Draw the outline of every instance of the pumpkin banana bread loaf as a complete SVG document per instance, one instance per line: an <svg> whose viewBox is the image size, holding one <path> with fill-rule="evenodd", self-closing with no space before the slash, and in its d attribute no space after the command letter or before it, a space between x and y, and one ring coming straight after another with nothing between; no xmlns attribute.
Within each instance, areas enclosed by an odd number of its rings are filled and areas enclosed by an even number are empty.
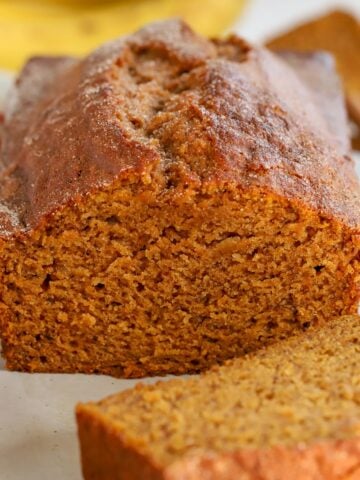
<svg viewBox="0 0 360 480"><path fill-rule="evenodd" d="M291 338L241 359L231 361L196 378L172 380L149 386L140 385L96 403L81 404L76 408L81 449L84 480L235 480L355 480L360 478L360 317L354 316L335 320L316 332L310 332L300 338Z"/></svg>
<svg viewBox="0 0 360 480"><path fill-rule="evenodd" d="M1 146L0 273L0 330L7 367L12 370L64 372L97 372L126 377L197 371L307 329L316 329L335 315L355 313L359 296L360 194L344 128L346 122L340 89L319 94L295 73L296 67L264 49L252 47L237 37L211 41L198 36L180 20L151 25L131 36L106 44L84 59L32 59L21 74L6 106ZM333 85L338 83L332 68L313 57L313 71L326 72Z"/></svg>

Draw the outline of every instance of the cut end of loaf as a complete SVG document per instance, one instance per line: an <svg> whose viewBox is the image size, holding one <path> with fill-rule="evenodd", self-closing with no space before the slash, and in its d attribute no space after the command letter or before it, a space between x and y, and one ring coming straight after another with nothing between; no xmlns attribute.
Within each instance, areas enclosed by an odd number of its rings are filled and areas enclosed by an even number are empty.
<svg viewBox="0 0 360 480"><path fill-rule="evenodd" d="M356 276L358 257L358 244L355 236L341 225L303 207L260 190L244 191L230 187L211 195L191 188L183 189L172 187L159 191L157 182L146 186L137 183L109 188L88 197L85 202L67 208L55 215L51 223L27 236L17 238L16 245L5 248L6 270L2 279L3 299L2 333L4 354L9 369L35 371L104 373L122 377L136 377L201 371L215 364L275 342L295 333L322 326L332 316L356 311L358 292Z"/></svg>

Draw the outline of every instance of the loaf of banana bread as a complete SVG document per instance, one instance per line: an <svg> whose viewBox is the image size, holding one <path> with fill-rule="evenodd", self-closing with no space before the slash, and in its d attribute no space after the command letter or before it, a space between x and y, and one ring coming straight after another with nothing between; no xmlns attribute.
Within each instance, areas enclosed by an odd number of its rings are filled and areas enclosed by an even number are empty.
<svg viewBox="0 0 360 480"><path fill-rule="evenodd" d="M359 294L360 192L350 157L342 95L332 64L322 56L281 58L262 48L254 47L236 36L211 41L199 36L179 20L150 25L134 35L106 44L84 59L58 58L37 58L30 61L20 75L6 104L2 129L0 191L0 335L8 369L36 372L94 372L126 377L200 371L212 365L246 353L301 331L321 327L333 316L356 312Z"/></svg>

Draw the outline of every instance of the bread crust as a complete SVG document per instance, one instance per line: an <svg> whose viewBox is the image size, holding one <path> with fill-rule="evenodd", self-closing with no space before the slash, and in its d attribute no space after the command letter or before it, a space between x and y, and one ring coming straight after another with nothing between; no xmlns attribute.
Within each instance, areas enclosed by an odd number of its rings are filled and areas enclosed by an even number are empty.
<svg viewBox="0 0 360 480"><path fill-rule="evenodd" d="M118 179L145 183L155 181L165 189L170 181L178 186L191 185L199 190L213 192L234 185L245 190L258 187L301 203L358 230L360 223L360 191L352 163L339 145L322 114L314 105L310 93L290 68L268 51L253 47L234 35L225 41L208 41L198 36L179 20L149 26L132 36L120 39L101 47L83 60L35 58L26 65L19 78L6 106L1 158L3 170L0 187L0 198L4 208L0 218L2 235L28 232L49 221L54 212L68 204L81 202L81 198ZM157 85L155 93L145 92L133 111L126 99L137 95L138 86L148 81L135 67L143 61ZM193 148L184 148L185 138Z"/></svg>
<svg viewBox="0 0 360 480"><path fill-rule="evenodd" d="M130 480L134 479L161 480L165 478L161 467L157 465L138 450L135 445L128 444L124 438L114 429L105 424L102 418L90 411L84 406L79 405L76 412L77 421L81 452L82 470L85 480Z"/></svg>

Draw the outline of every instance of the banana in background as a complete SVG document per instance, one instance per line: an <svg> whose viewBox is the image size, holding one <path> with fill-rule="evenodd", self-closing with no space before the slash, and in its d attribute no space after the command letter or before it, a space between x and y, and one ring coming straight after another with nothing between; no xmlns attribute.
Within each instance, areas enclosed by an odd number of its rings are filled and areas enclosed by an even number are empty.
<svg viewBox="0 0 360 480"><path fill-rule="evenodd" d="M211 36L220 34L235 22L246 0L106 0L102 1L86 0L0 0L0 69L18 70L27 58L33 55L61 55L65 54L76 55L83 55L107 40L133 31L150 21L178 16L186 20L200 33Z"/></svg>

